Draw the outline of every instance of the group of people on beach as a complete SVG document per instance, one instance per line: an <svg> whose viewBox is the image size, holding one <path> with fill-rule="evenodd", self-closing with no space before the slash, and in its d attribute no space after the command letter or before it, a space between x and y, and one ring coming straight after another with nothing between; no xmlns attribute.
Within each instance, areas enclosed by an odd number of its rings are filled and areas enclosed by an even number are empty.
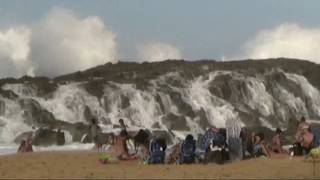
<svg viewBox="0 0 320 180"><path fill-rule="evenodd" d="M22 139L22 140L18 149L17 152L20 153L33 152L33 138L31 133L26 139Z"/></svg>
<svg viewBox="0 0 320 180"><path fill-rule="evenodd" d="M132 160L139 159L144 163L148 164L167 163L194 163L199 162L208 163L213 162L221 164L228 161L239 160L255 157L271 157L276 154L296 156L308 154L311 149L320 147L320 128L311 126L303 116L298 122L294 136L294 140L289 148L283 148L283 131L279 128L276 129L270 143L267 142L264 132L253 132L245 127L241 127L235 120L228 123L226 128L209 127L203 135L197 137L197 141L192 134L186 136L184 140L167 148L167 141L165 137L157 135L146 129L141 129L137 132L130 132L123 119L119 119L119 125L113 125L114 130L119 130L118 134L110 133L101 140L101 130L96 119L91 119L90 128L88 132L94 145L94 149L109 155L104 157L108 157L102 161L107 162L110 157L114 157L118 160ZM31 134L27 138L22 140L17 153L33 152L32 146L33 139ZM129 148L130 143L133 148Z"/></svg>
<svg viewBox="0 0 320 180"><path fill-rule="evenodd" d="M199 162L208 163L213 162L221 164L228 161L239 160L250 158L263 157L267 158L276 155L287 155L296 156L308 154L312 148L318 148L320 144L320 130L316 127L312 127L303 117L298 122L292 145L288 148L283 148L283 132L279 127L276 130L269 144L265 138L265 134L261 132L251 132L246 128L241 128L236 136L231 136L237 128L231 127L231 130L227 128L221 128L211 127L207 129L204 135L199 136L197 140L190 134L181 142L174 145L170 148L170 152L166 152L167 148L166 138L154 135L149 130L143 129L136 133L129 135L127 128L122 118L119 121L119 125L114 127L122 129L118 135L110 134L105 143L109 148L105 149L105 153L112 154L120 160L125 160L140 159L142 162L150 164L165 163L194 163ZM130 154L128 146L131 139L133 143L135 151ZM103 143L95 142L95 148L99 149L103 148ZM92 141L96 141L95 136Z"/></svg>

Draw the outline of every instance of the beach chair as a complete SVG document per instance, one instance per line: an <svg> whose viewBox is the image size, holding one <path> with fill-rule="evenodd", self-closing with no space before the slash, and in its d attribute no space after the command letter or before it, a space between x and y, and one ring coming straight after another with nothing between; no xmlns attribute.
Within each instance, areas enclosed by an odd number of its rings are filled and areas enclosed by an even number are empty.
<svg viewBox="0 0 320 180"><path fill-rule="evenodd" d="M166 147L163 147L163 144L162 144L160 139L155 139L157 140L152 140L150 144L149 153L149 164L164 164L165 158L165 151Z"/></svg>
<svg viewBox="0 0 320 180"><path fill-rule="evenodd" d="M196 154L195 155L196 147L196 141L193 139L187 139L182 143L181 147L180 160L180 164L190 164L195 162L195 158Z"/></svg>

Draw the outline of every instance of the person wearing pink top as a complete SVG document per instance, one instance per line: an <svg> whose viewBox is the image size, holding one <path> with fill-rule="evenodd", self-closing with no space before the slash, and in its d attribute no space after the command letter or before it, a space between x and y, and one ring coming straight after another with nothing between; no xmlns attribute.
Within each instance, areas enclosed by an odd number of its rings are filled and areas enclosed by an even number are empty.
<svg viewBox="0 0 320 180"><path fill-rule="evenodd" d="M310 126L309 128L305 128L302 133L302 140L301 145L306 149L307 153L313 148L313 144L314 136L312 132Z"/></svg>

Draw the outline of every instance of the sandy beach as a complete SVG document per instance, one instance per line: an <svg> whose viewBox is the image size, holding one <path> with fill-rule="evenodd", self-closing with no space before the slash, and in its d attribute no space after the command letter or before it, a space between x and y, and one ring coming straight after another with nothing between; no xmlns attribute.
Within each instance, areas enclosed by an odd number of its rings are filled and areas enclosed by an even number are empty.
<svg viewBox="0 0 320 180"><path fill-rule="evenodd" d="M310 162L305 162L303 158L291 158L287 157L268 159L254 159L235 162L222 165L211 164L207 165L198 164L196 165L145 165L141 164L137 161L123 161L116 164L108 164L104 165L99 163L99 153L86 151L74 151L70 152L39 152L27 154L11 155L5 155L0 157L0 178L30 178L34 179L39 178L63 178L68 179L73 178L96 179L94 178L119 179L179 179L183 178L206 179L228 179L239 178L246 179L250 178L267 179L273 178L284 179L320 178L320 164L316 164L316 172L315 177L313 171L313 164Z"/></svg>

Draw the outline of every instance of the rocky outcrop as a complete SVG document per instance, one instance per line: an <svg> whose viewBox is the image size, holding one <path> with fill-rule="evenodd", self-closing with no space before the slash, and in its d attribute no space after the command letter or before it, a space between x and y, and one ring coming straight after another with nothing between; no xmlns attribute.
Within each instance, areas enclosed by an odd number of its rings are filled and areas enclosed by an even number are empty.
<svg viewBox="0 0 320 180"><path fill-rule="evenodd" d="M60 128L70 133L74 142L91 142L88 123L93 118L97 118L102 126L107 129L120 118L126 119L130 125L136 128L149 128L157 134L164 136L171 143L175 138L172 131L190 132L195 135L202 132L209 126L223 126L227 118L236 118L248 127L272 134L272 129L279 127L286 129L292 129L293 123L302 116L315 120L320 119L320 65L305 61L281 58L255 61L250 60L227 62L221 62L205 60L199 61L170 61L147 63L120 62L116 64L106 64L80 72L65 75L51 79L43 77L25 77L18 79L9 78L0 80L0 116L3 116L1 129L13 125L20 119L26 126L46 129L38 139L39 144L46 144L55 143L55 131ZM27 89L19 93L15 87L16 83ZM102 139L105 139L105 134L101 134ZM9 122L14 118L14 123Z"/></svg>
<svg viewBox="0 0 320 180"><path fill-rule="evenodd" d="M60 145L64 145L66 140L65 139L65 133L59 130L53 130L45 128L40 128L34 132L25 132L16 137L15 140L16 143L20 143L23 140L28 139L26 138L32 137L33 141L33 145L37 146L41 146Z"/></svg>
<svg viewBox="0 0 320 180"><path fill-rule="evenodd" d="M168 114L162 118L162 123L170 130L178 130L187 131L191 129L187 126L187 122L184 116L179 116L172 113L170 113Z"/></svg>
<svg viewBox="0 0 320 180"><path fill-rule="evenodd" d="M5 114L6 109L6 105L5 102L0 100L0 116L4 116Z"/></svg>

